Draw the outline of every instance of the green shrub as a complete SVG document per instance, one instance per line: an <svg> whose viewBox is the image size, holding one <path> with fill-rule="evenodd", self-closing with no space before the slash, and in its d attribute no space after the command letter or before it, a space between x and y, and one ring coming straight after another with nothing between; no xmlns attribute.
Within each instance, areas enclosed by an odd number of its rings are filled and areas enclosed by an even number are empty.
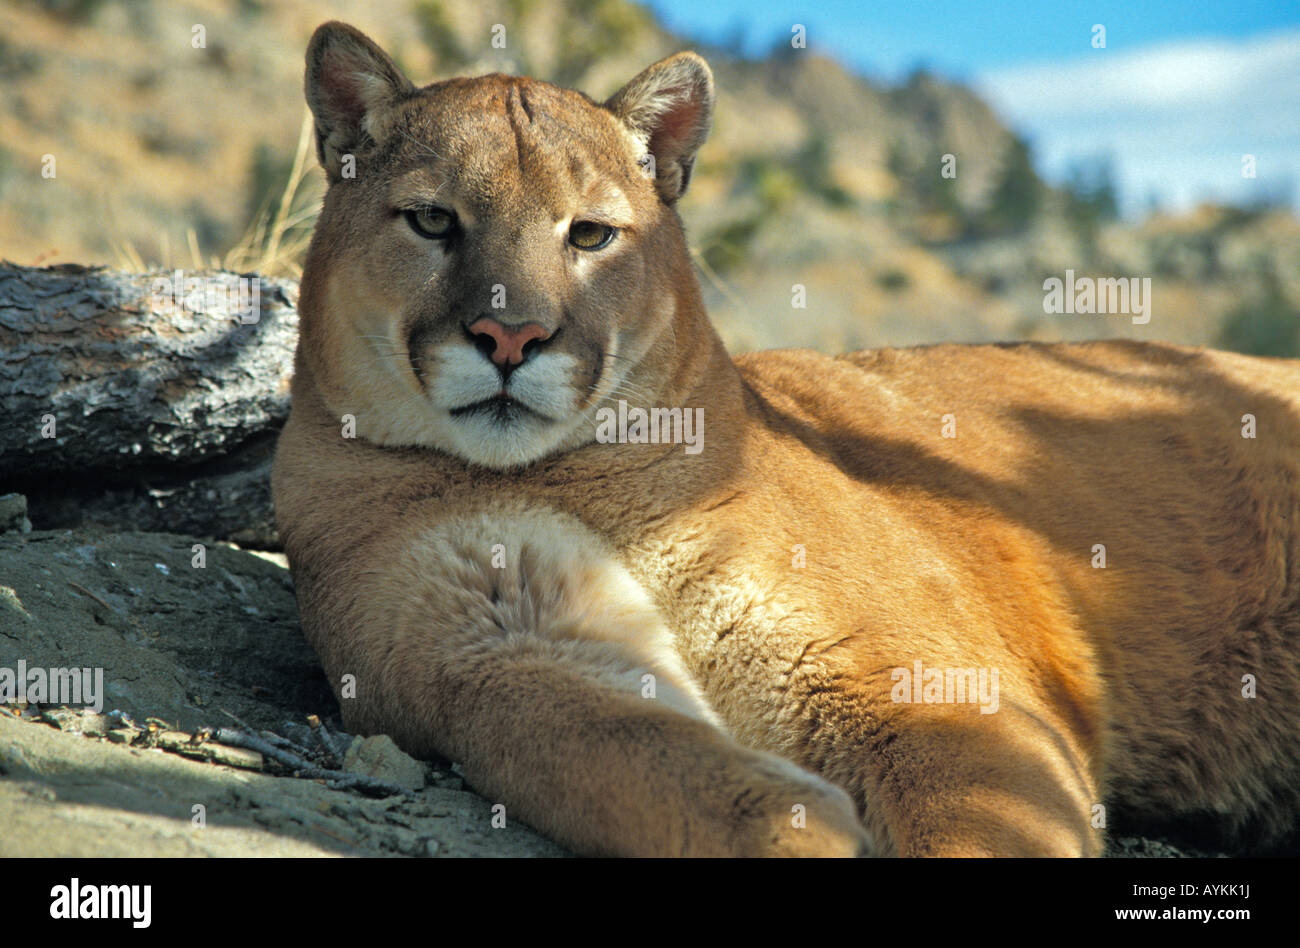
<svg viewBox="0 0 1300 948"><path fill-rule="evenodd" d="M1300 357L1300 310L1288 300L1275 277L1268 277L1263 292L1226 313L1221 329L1219 345L1227 349L1253 355Z"/></svg>

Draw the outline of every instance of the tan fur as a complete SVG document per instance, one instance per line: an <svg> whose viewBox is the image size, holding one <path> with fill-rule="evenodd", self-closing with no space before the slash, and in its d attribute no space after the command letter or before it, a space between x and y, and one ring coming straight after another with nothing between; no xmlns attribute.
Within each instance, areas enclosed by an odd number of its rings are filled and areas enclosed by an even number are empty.
<svg viewBox="0 0 1300 948"><path fill-rule="evenodd" d="M308 51L308 89L332 182L304 274L294 406L275 461L274 496L308 637L321 656L350 730L390 733L409 752L461 760L472 784L517 816L583 852L625 854L1094 855L1103 845L1094 807L1106 803L1111 824L1205 813L1245 842L1275 843L1296 828L1300 764L1300 364L1155 344L941 346L830 357L792 350L729 358L705 314L675 211L713 105L705 64L686 53L648 70L606 105L533 80L495 76L407 88L388 62L353 29L328 23ZM507 319L558 328L532 390L572 402L570 414L542 427L482 423L469 438L438 401L443 371L478 372L462 329L504 285ZM622 399L643 406L704 408L704 447L595 443L595 412ZM920 659L926 667L997 669L999 705L895 702L893 672ZM413 234L393 207L416 191L458 211L465 239L441 249ZM565 222L599 203L622 230L608 249L587 255L564 245ZM343 154L356 155L356 179L335 175ZM657 160L654 181L636 164L648 146ZM1244 414L1256 417L1258 438L1241 437ZM1258 697L1242 697L1244 675L1258 679ZM1106 568L1093 568L1096 543L1106 546Z"/></svg>

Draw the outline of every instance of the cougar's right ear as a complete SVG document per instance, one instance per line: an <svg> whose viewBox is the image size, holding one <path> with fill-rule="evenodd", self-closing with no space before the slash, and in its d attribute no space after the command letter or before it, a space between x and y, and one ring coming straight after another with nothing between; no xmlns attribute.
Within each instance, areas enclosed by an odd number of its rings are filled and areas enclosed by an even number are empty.
<svg viewBox="0 0 1300 948"><path fill-rule="evenodd" d="M337 21L330 21L317 28L309 43L306 55L305 96L314 117L318 157L331 183L340 179L345 155L356 155L383 137L383 116L390 108L415 91L415 87L381 48L357 29Z"/></svg>

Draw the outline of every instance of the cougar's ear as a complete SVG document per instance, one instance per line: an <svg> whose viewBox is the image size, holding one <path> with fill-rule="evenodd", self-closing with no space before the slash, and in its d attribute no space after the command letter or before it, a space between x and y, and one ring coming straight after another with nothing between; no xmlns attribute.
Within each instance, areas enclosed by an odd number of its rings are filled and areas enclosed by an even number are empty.
<svg viewBox="0 0 1300 948"><path fill-rule="evenodd" d="M318 157L332 184L340 178L344 155L358 153L383 137L385 112L413 92L414 87L382 49L360 31L344 23L332 21L318 27L309 43L306 55L305 96L314 117Z"/></svg>
<svg viewBox="0 0 1300 948"><path fill-rule="evenodd" d="M697 151L703 145L711 127L714 96L712 72L704 59L692 52L681 52L649 67L629 82L604 104L644 143L649 154L653 156L656 187L665 203L672 204L684 193L688 185Z"/></svg>

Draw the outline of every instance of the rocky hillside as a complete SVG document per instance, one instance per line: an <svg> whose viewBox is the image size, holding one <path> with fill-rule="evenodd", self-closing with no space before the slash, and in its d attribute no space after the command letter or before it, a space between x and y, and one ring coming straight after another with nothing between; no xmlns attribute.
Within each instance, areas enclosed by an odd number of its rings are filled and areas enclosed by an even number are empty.
<svg viewBox="0 0 1300 948"><path fill-rule="evenodd" d="M291 200L283 201L302 127L301 57L312 28L330 16L350 20L382 41L416 80L495 70L526 72L605 96L653 59L682 48L700 48L716 69L720 96L716 125L683 208L713 314L733 348L806 345L827 350L936 341L1131 335L1281 354L1300 353L1300 223L1286 210L1205 208L1185 217L1116 222L1107 178L1084 176L1068 190L1045 187L1034 171L1032 151L971 91L924 72L893 88L868 81L812 49L786 49L761 60L746 59L672 35L642 8L624 0L287 0L273 4L255 0L20 0L0 8L0 255L20 264L67 262L190 267L218 260L235 269L294 275L321 187L309 154ZM1152 278L1152 320L1139 326L1127 318L1044 314L1042 280L1070 269L1081 275ZM806 287L807 309L791 307L794 284ZM503 49L490 43L497 23L505 28ZM947 154L956 177L941 174Z"/></svg>

